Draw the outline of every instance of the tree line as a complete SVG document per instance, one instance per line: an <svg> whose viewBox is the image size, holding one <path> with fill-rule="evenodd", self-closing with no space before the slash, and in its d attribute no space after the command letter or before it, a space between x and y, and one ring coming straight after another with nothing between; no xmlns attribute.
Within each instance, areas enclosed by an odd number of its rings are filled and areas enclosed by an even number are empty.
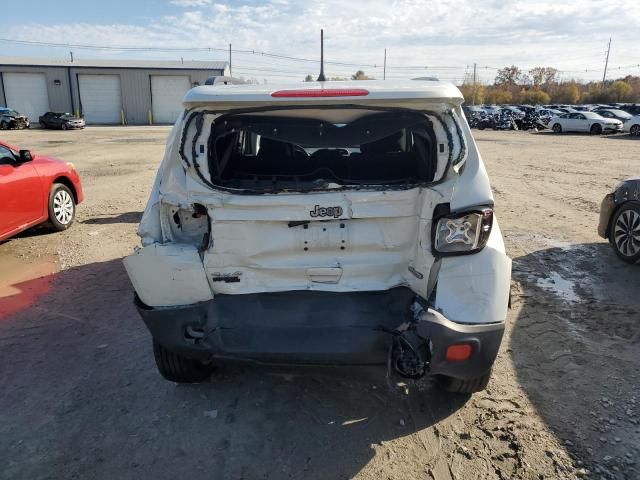
<svg viewBox="0 0 640 480"><path fill-rule="evenodd" d="M467 103L472 103L475 95L475 104L576 104L585 103L640 102L640 77L629 75L624 78L606 81L592 81L587 83L579 82L575 80L563 81L559 80L559 71L552 67L538 67L525 71L512 64L499 70L492 85L474 85L472 81L467 80L460 87Z"/></svg>
<svg viewBox="0 0 640 480"><path fill-rule="evenodd" d="M560 104L605 103L619 102L640 103L640 76L627 75L623 78L605 81L603 86L602 81L593 81L586 83L574 80L564 81L560 80L559 71L552 67L537 67L525 71L514 65L499 69L492 85L485 85L478 83L474 85L471 79L466 80L459 86L468 104ZM366 75L363 70L358 70L355 74L351 75L351 80L371 80L375 78ZM349 80L345 77L332 77L327 80ZM315 81L314 77L307 75L304 81L309 82Z"/></svg>

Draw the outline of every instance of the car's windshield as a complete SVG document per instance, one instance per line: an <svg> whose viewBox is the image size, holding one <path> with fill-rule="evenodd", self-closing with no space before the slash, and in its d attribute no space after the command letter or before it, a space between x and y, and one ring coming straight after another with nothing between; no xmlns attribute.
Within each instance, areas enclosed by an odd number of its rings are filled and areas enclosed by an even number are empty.
<svg viewBox="0 0 640 480"><path fill-rule="evenodd" d="M75 117L70 113L60 113L57 115L61 118L68 119L74 119Z"/></svg>
<svg viewBox="0 0 640 480"><path fill-rule="evenodd" d="M12 116L20 116L20 115L16 110L10 109L6 109L1 111L0 110L0 114L2 114Z"/></svg>

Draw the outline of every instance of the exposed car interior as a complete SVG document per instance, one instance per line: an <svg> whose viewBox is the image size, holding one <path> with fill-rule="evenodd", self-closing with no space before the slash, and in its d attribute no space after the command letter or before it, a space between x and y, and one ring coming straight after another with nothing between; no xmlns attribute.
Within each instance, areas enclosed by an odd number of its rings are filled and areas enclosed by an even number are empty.
<svg viewBox="0 0 640 480"><path fill-rule="evenodd" d="M299 110L288 116L283 110L275 112L263 112L259 114L238 114L221 117L213 124L209 146L209 169L212 183L225 187L257 189L289 189L336 188L346 186L379 185L397 185L404 186L432 182L437 166L436 144L432 124L427 116L418 112L365 110L332 111L329 115L318 114L318 109L306 116Z"/></svg>

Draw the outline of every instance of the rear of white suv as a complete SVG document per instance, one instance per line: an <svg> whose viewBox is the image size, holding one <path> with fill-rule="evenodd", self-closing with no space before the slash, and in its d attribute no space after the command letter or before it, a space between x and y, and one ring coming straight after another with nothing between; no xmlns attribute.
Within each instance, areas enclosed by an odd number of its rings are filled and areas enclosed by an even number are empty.
<svg viewBox="0 0 640 480"><path fill-rule="evenodd" d="M486 172L460 107L463 98L455 87L440 82L416 81L408 82L326 82L302 89L279 89L246 85L196 87L185 96L185 113L176 123L139 229L143 246L124 261L135 290L137 308L152 334L157 365L165 378L182 383L205 380L218 358L283 363L329 365L389 365L402 377L415 378L428 374L442 376L449 391L472 392L485 387L502 338L509 294L511 267L493 211L493 200Z"/></svg>

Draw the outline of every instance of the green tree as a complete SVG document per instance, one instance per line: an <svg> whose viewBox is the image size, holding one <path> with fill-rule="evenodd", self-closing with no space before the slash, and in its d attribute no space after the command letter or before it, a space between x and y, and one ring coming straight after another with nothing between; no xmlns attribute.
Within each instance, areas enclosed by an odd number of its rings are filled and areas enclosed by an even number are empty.
<svg viewBox="0 0 640 480"><path fill-rule="evenodd" d="M312 82L314 81L312 75L308 74L307 74L304 80L304 82Z"/></svg>

